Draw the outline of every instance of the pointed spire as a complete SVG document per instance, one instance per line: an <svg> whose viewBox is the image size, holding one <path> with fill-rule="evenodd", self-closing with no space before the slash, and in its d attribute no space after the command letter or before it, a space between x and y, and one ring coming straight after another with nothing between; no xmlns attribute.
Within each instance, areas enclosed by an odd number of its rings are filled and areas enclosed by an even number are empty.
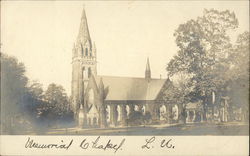
<svg viewBox="0 0 250 156"><path fill-rule="evenodd" d="M104 98L104 84L102 80L102 76L100 79L99 88L99 94L102 101Z"/></svg>
<svg viewBox="0 0 250 156"><path fill-rule="evenodd" d="M147 61L145 73L145 78L149 80L150 78L151 80L151 72L150 67L149 58L147 58Z"/></svg>
<svg viewBox="0 0 250 156"><path fill-rule="evenodd" d="M146 71L150 71L150 69L149 58L147 56L147 58Z"/></svg>
<svg viewBox="0 0 250 156"><path fill-rule="evenodd" d="M99 88L101 91L104 90L104 84L102 78L102 76L100 79Z"/></svg>
<svg viewBox="0 0 250 156"><path fill-rule="evenodd" d="M85 8L83 7L82 15L81 17L81 21L80 25L79 32L77 40L77 43L79 43L83 45L85 45L85 44L88 40L90 45L91 44L91 40L88 27L87 19L85 11Z"/></svg>

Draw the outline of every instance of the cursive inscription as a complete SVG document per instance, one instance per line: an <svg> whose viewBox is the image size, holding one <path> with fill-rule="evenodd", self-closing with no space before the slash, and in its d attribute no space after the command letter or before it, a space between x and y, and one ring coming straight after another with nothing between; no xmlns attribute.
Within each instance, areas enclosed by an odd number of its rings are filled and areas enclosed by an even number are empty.
<svg viewBox="0 0 250 156"><path fill-rule="evenodd" d="M84 150L92 149L106 151L112 151L115 153L120 150L123 150L125 142L125 138L120 138L120 140L116 141L115 141L110 138L106 139L103 137L99 136L93 139L93 140L87 137L85 137L77 143L72 139L67 141L63 140L59 140L61 141L57 143L40 143L36 140L29 137L28 138L25 144L25 148L46 149L59 149L68 150L73 144L73 143L79 147ZM139 144L139 148L141 147L142 150L149 150L155 148L169 149L173 149L175 148L174 141L170 138L162 138L153 136L151 137L147 137L144 142L143 145Z"/></svg>
<svg viewBox="0 0 250 156"><path fill-rule="evenodd" d="M32 139L29 138L31 137L29 137L25 145L25 148L37 148L42 149L51 148L64 149L68 150L71 145L72 145L73 141L73 139L67 144L66 145L62 139L60 144L40 144L36 142Z"/></svg>
<svg viewBox="0 0 250 156"><path fill-rule="evenodd" d="M115 153L120 149L121 150L123 149L121 148L123 145L125 141L125 138L122 139L120 143L117 144L113 143L112 142L110 138L107 142L108 143L102 144L101 144L99 140L100 140L101 137L99 136L95 139L96 140L91 142L91 143L87 141L87 139L82 140L81 144L80 145L81 148L84 149L92 148L95 149L99 149L104 150L104 151L109 149L114 150L114 154Z"/></svg>
<svg viewBox="0 0 250 156"><path fill-rule="evenodd" d="M157 141L156 142L156 137L154 136L148 139L145 139L145 144L144 144L140 147L143 149L150 149L154 148L154 145L156 145L162 148L174 149L175 147L172 143L172 139L163 139L159 142L161 143L159 145Z"/></svg>

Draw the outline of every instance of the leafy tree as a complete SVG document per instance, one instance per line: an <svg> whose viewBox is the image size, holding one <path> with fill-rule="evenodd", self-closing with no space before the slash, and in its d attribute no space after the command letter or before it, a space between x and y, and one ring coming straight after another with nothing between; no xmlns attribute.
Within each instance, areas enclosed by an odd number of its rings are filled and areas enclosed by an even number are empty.
<svg viewBox="0 0 250 156"><path fill-rule="evenodd" d="M26 104L25 109L31 117L35 119L36 118L38 117L38 112L37 108L42 104L44 103L43 99L44 95L42 87L42 84L41 84L37 82L32 82L30 85L28 82L27 87L27 92L25 96L24 101Z"/></svg>
<svg viewBox="0 0 250 156"><path fill-rule="evenodd" d="M190 20L185 23L180 25L176 31L174 35L176 38L176 43L179 48L179 51L169 63L167 67L167 70L170 76L178 74L182 72L186 73L191 76L188 85L190 89L188 94L192 101L198 100L202 100L204 105L212 102L210 101L212 92L221 92L221 89L226 87L227 83L227 77L223 73L229 69L228 62L228 56L232 47L229 36L227 32L238 27L238 21L234 13L227 10L225 11L218 11L213 9L209 10L205 9L203 16Z"/></svg>
<svg viewBox="0 0 250 156"><path fill-rule="evenodd" d="M13 134L22 133L22 130L32 129L39 126L40 119L53 119L72 118L72 112L69 107L68 100L66 93L62 86L51 84L45 93L42 88L42 84L35 82L30 82L28 78L25 75L25 68L24 64L19 62L15 57L11 57L5 54L1 53L1 92L1 129L3 133Z"/></svg>
<svg viewBox="0 0 250 156"><path fill-rule="evenodd" d="M28 81L28 79L25 75L25 68L23 64L23 63L18 62L16 58L8 56L8 55L1 53L1 114L2 130L5 131L11 131L12 127L16 125L16 122L20 115L21 110L25 107L24 98L27 92L26 86Z"/></svg>
<svg viewBox="0 0 250 156"><path fill-rule="evenodd" d="M230 75L231 80L242 80L244 81L249 80L249 36L250 36L249 32L244 32L238 36L236 43L230 52L229 56L230 60L230 70L228 71L229 77Z"/></svg>
<svg viewBox="0 0 250 156"><path fill-rule="evenodd" d="M49 119L59 119L64 117L70 113L69 107L69 103L68 98L62 86L61 86L53 83L49 85L44 95L44 99L46 103L40 106L41 116L42 117L44 118L45 117Z"/></svg>
<svg viewBox="0 0 250 156"><path fill-rule="evenodd" d="M239 35L235 45L234 45L233 49L230 54L230 68L227 73L228 77L230 77L229 90L229 94L232 99L233 108L234 107L239 108L242 108L243 112L242 113L245 117L243 118L248 119L249 109L249 35L250 37L249 32L245 32Z"/></svg>

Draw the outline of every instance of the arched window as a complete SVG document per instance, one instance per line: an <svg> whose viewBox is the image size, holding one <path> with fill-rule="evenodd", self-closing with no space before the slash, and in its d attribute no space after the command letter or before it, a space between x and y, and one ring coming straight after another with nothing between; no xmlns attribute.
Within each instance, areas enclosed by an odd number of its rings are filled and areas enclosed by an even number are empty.
<svg viewBox="0 0 250 156"><path fill-rule="evenodd" d="M166 117L167 113L166 115L167 111L165 104L164 106L163 104L160 108L160 120L165 120L167 116Z"/></svg>
<svg viewBox="0 0 250 156"><path fill-rule="evenodd" d="M85 48L86 56L88 56L88 48Z"/></svg>
<svg viewBox="0 0 250 156"><path fill-rule="evenodd" d="M145 116L146 110L146 108L144 104L142 108L142 112Z"/></svg>
<svg viewBox="0 0 250 156"><path fill-rule="evenodd" d="M92 73L91 72L91 68L89 66L88 71L88 77L89 79Z"/></svg>
<svg viewBox="0 0 250 156"><path fill-rule="evenodd" d="M130 110L129 106L127 104L126 107L127 116L129 116Z"/></svg>
<svg viewBox="0 0 250 156"><path fill-rule="evenodd" d="M106 111L106 117L108 124L110 121L110 114L111 114L110 110L110 106L108 105L107 104Z"/></svg>
<svg viewBox="0 0 250 156"><path fill-rule="evenodd" d="M139 111L139 106L137 105L135 105L134 108L135 111Z"/></svg>
<svg viewBox="0 0 250 156"><path fill-rule="evenodd" d="M83 57L84 55L84 49L81 43L81 49Z"/></svg>
<svg viewBox="0 0 250 156"><path fill-rule="evenodd" d="M121 108L118 104L117 109L117 121L121 121Z"/></svg>
<svg viewBox="0 0 250 156"><path fill-rule="evenodd" d="M82 72L83 78L86 78L87 75L85 74L87 74L84 66L82 69Z"/></svg>
<svg viewBox="0 0 250 156"><path fill-rule="evenodd" d="M179 112L178 107L179 106L175 105L172 107L172 114L173 112L172 116L173 114L173 119L176 120L178 119L178 112L179 114L178 110Z"/></svg>

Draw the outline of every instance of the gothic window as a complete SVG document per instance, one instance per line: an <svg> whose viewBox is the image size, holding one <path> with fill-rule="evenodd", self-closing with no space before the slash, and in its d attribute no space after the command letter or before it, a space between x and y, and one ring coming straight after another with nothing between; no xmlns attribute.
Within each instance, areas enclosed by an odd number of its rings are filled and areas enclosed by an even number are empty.
<svg viewBox="0 0 250 156"><path fill-rule="evenodd" d="M82 74L84 79L84 72L85 68L83 66L82 70Z"/></svg>
<svg viewBox="0 0 250 156"><path fill-rule="evenodd" d="M89 79L92 73L91 72L91 68L89 66L88 71L88 77Z"/></svg>
<svg viewBox="0 0 250 156"><path fill-rule="evenodd" d="M139 111L139 106L137 105L135 105L134 109L135 111Z"/></svg>
<svg viewBox="0 0 250 156"><path fill-rule="evenodd" d="M160 108L160 120L165 120L166 118L166 112L167 112L165 104L164 106L163 104Z"/></svg>
<svg viewBox="0 0 250 156"><path fill-rule="evenodd" d="M127 104L126 107L127 116L129 116L130 110L129 106Z"/></svg>
<svg viewBox="0 0 250 156"><path fill-rule="evenodd" d="M121 114L120 116L121 112L121 108L118 104L117 109L117 121L121 121Z"/></svg>
<svg viewBox="0 0 250 156"><path fill-rule="evenodd" d="M84 66L82 70L83 74L83 78L87 78L87 71Z"/></svg>
<svg viewBox="0 0 250 156"><path fill-rule="evenodd" d="M111 106L107 105L106 110L106 116L108 124L110 121L110 116L111 112L110 111L110 107Z"/></svg>
<svg viewBox="0 0 250 156"><path fill-rule="evenodd" d="M142 112L145 116L146 110L146 108L144 104L142 108Z"/></svg>
<svg viewBox="0 0 250 156"><path fill-rule="evenodd" d="M173 112L172 116L173 114L173 119L176 120L178 119L178 112L179 114L178 110L179 112L178 107L179 106L175 105L172 107L172 114Z"/></svg>
<svg viewBox="0 0 250 156"><path fill-rule="evenodd" d="M88 48L85 48L86 56L88 56Z"/></svg>
<svg viewBox="0 0 250 156"><path fill-rule="evenodd" d="M84 49L81 44L82 57L83 55L84 57Z"/></svg>

